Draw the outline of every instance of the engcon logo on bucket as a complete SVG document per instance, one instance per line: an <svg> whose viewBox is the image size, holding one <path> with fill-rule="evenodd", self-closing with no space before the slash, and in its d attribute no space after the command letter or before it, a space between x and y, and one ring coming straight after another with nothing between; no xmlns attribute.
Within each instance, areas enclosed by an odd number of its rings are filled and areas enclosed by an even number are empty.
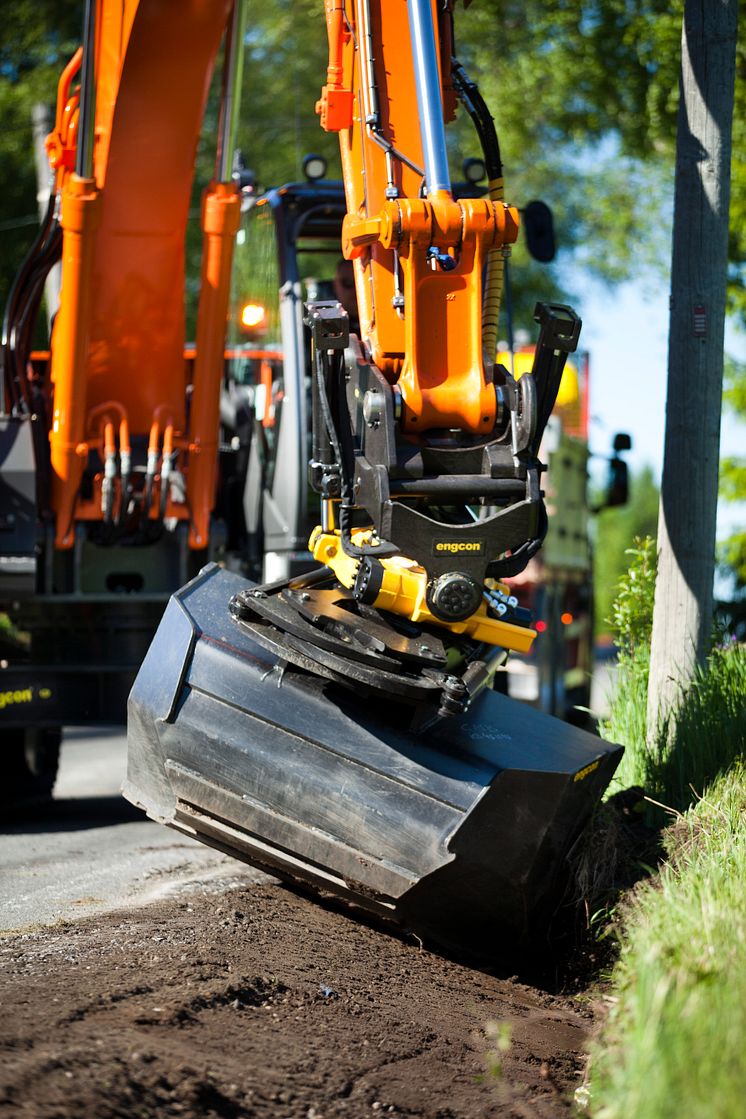
<svg viewBox="0 0 746 1119"><path fill-rule="evenodd" d="M9 707L20 706L31 704L38 700L46 701L52 699L52 692L50 688L45 686L37 687L33 685L23 688L0 690L0 712Z"/></svg>
<svg viewBox="0 0 746 1119"><path fill-rule="evenodd" d="M484 541L464 540L459 541L436 541L433 545L433 555L452 554L483 554L484 550Z"/></svg>
<svg viewBox="0 0 746 1119"><path fill-rule="evenodd" d="M574 782L578 782L584 779L597 769L600 766L601 758L595 760L580 770L574 775L573 780Z"/></svg>
<svg viewBox="0 0 746 1119"><path fill-rule="evenodd" d="M0 711L9 706L26 704L33 702L34 697L33 688L29 688L4 691L0 691Z"/></svg>

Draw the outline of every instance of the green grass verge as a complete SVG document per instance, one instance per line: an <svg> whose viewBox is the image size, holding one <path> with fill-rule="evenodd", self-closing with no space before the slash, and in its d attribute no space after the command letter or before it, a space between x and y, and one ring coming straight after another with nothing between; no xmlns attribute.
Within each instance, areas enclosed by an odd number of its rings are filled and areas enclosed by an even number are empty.
<svg viewBox="0 0 746 1119"><path fill-rule="evenodd" d="M688 807L709 783L746 752L746 648L734 645L713 650L704 668L698 670L679 708L671 732L664 726L652 747L646 743L646 718L649 651L646 645L620 655L616 693L612 702L609 719L602 727L602 735L627 747L612 787L612 791L640 784L649 796L679 811Z"/></svg>
<svg viewBox="0 0 746 1119"><path fill-rule="evenodd" d="M746 784L746 765L738 761L728 773L718 779L699 802L665 832L669 859L657 876L636 889L625 915L621 955L613 977L614 1005L592 1053L590 1076L590 1112L595 1119L731 1119L744 1114L746 1095Z"/></svg>
<svg viewBox="0 0 746 1119"><path fill-rule="evenodd" d="M655 741L650 744L646 732L647 698L653 607L656 576L656 548L652 538L637 539L627 552L631 566L619 582L609 621L620 650L616 681L608 719L600 725L602 736L625 746L625 752L609 792L642 785L647 795L674 809L685 810L713 779L746 753L746 648L730 642L713 649L705 665L697 670L672 719L660 729Z"/></svg>
<svg viewBox="0 0 746 1119"><path fill-rule="evenodd" d="M625 750L609 791L614 792L636 785L644 785L647 771L646 728L647 691L650 655L648 646L644 645L633 651L620 650L608 719L600 721L599 730L604 739L624 745Z"/></svg>

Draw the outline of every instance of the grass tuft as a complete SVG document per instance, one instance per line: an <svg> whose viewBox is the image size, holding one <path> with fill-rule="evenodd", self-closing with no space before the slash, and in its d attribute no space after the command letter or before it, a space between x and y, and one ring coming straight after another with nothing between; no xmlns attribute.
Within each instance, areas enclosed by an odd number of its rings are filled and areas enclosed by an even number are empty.
<svg viewBox="0 0 746 1119"><path fill-rule="evenodd" d="M620 655L617 692L612 702L609 719L601 727L602 736L625 745L625 752L611 787L611 792L633 785L642 786L648 796L679 812L692 804L708 784L746 753L746 648L737 644L714 649L704 667L698 670L676 713L675 725L662 725L654 743L647 744L645 734L649 651L644 647Z"/></svg>

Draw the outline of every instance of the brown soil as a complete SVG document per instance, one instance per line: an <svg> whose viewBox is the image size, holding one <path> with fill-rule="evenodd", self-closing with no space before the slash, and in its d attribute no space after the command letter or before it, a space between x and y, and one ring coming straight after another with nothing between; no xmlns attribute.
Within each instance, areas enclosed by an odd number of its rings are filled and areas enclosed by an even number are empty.
<svg viewBox="0 0 746 1119"><path fill-rule="evenodd" d="M446 959L271 883L216 896L207 893L163 901L132 913L121 913L1 940L0 1114L38 1119L177 1119L275 1117L279 1119L321 1119L381 1115L460 1119L483 1117L550 1119L572 1114L572 1091L579 1085L591 1012L582 1003ZM510 1046L498 1056L499 1042L509 1030Z"/></svg>

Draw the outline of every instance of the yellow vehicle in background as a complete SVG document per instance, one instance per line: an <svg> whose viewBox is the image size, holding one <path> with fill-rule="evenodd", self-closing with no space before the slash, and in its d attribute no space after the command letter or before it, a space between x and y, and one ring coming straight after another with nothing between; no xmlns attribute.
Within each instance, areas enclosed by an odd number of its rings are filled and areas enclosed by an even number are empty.
<svg viewBox="0 0 746 1119"><path fill-rule="evenodd" d="M592 517L603 509L624 504L628 498L627 466L620 454L631 447L630 437L624 433L615 434L606 492L602 503L594 507L589 492L590 355L579 351L566 363L555 406L543 438L540 457L548 466L543 478L549 525L542 549L519 574L508 581L521 607L530 611L537 637L530 652L511 656L502 684L511 697L521 699L552 715L580 725L588 724L594 663L594 597ZM518 379L532 368L534 349L527 345L512 353L501 349L498 359L511 368Z"/></svg>

